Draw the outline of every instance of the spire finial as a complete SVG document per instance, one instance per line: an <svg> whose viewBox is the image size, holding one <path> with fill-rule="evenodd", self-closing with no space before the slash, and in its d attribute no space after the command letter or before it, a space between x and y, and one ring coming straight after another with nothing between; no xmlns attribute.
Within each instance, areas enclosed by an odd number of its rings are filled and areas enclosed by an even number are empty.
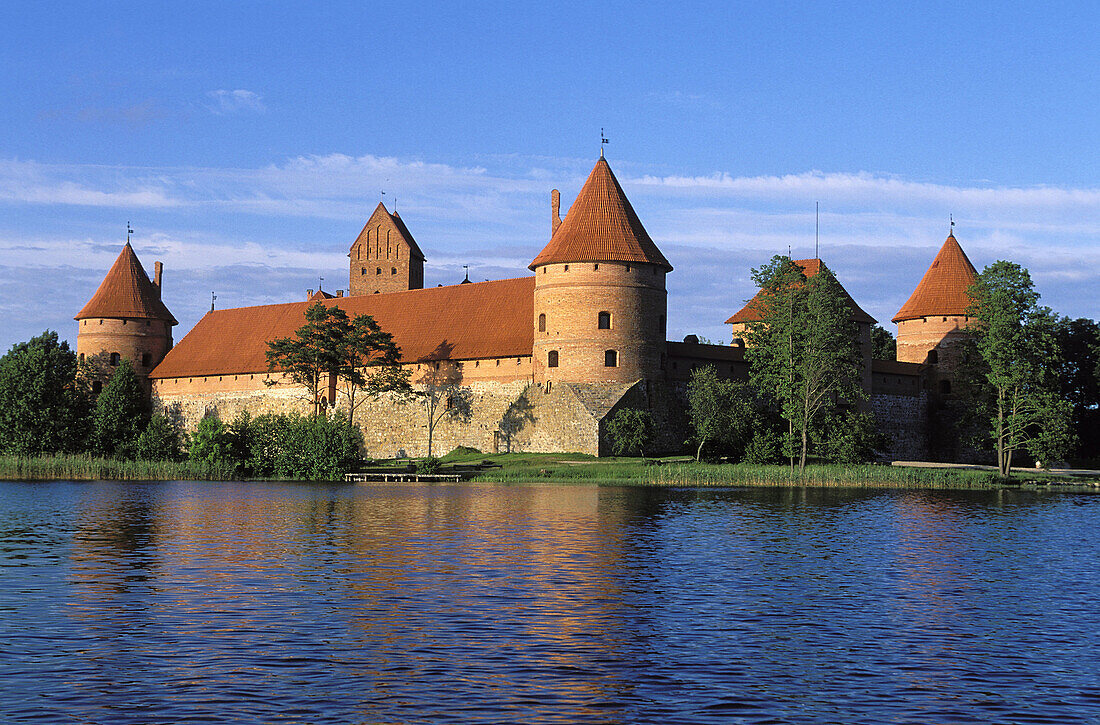
<svg viewBox="0 0 1100 725"><path fill-rule="evenodd" d="M949 236L953 236L953 232L955 224L954 220L953 219L953 214L949 214L950 225L949 232Z"/></svg>
<svg viewBox="0 0 1100 725"><path fill-rule="evenodd" d="M213 291L211 291L211 301L210 312L213 312L215 308L215 304L214 304L217 297Z"/></svg>
<svg viewBox="0 0 1100 725"><path fill-rule="evenodd" d="M319 275L319 279L318 290L319 292L322 291L322 285L324 278L324 277Z"/></svg>
<svg viewBox="0 0 1100 725"><path fill-rule="evenodd" d="M132 236L134 232L129 221L127 221L127 244L130 244Z"/></svg>
<svg viewBox="0 0 1100 725"><path fill-rule="evenodd" d="M465 282L469 282L469 276L468 272L469 268L469 265L463 265L463 266L465 273Z"/></svg>
<svg viewBox="0 0 1100 725"><path fill-rule="evenodd" d="M605 144L609 144L609 139L605 135L603 126L601 127L600 158L604 158L604 151L603 147Z"/></svg>

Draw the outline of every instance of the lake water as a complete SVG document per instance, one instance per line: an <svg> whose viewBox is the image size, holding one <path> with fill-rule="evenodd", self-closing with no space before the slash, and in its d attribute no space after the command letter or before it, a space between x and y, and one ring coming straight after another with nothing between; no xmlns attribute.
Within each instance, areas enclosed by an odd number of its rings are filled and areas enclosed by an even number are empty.
<svg viewBox="0 0 1100 725"><path fill-rule="evenodd" d="M0 721L111 723L202 722L404 723L409 722L636 722L1065 723L1100 722L1100 496L1072 493L766 489L686 490L540 485L379 486L270 483L0 483Z"/></svg>

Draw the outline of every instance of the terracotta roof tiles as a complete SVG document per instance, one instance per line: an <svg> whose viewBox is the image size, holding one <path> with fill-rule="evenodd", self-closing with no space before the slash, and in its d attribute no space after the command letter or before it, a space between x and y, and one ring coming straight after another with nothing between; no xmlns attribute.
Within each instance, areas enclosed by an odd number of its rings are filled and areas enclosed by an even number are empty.
<svg viewBox="0 0 1100 725"><path fill-rule="evenodd" d="M759 306L762 292L758 292L742 309L726 320L726 324L737 324L756 321L761 318ZM863 310L859 306L843 286L840 286L849 302L853 312L852 320L860 323L875 324L876 320ZM801 268L806 277L811 277L817 274L823 266L821 259L814 259L794 260L795 264Z"/></svg>
<svg viewBox="0 0 1100 725"><path fill-rule="evenodd" d="M362 295L323 300L323 304L342 307L352 318L360 314L372 315L383 329L391 333L402 351L402 361L409 362L436 357L460 359L531 356L533 344L533 277L519 278L374 295ZM266 372L267 341L290 336L305 322L304 312L313 302L302 302L228 309L207 313L150 374L151 379Z"/></svg>
<svg viewBox="0 0 1100 725"><path fill-rule="evenodd" d="M672 267L651 239L631 205L605 159L600 157L567 214L548 244L528 267L533 270L540 265L565 262L614 261L656 264L671 272Z"/></svg>
<svg viewBox="0 0 1100 725"><path fill-rule="evenodd" d="M160 299L160 291L149 279L128 241L92 297L73 319L79 320L90 318L123 318L164 320L175 326L178 322Z"/></svg>
<svg viewBox="0 0 1100 725"><path fill-rule="evenodd" d="M964 315L971 302L966 290L977 280L977 272L951 232L915 290L893 319L895 323L929 316L944 315Z"/></svg>

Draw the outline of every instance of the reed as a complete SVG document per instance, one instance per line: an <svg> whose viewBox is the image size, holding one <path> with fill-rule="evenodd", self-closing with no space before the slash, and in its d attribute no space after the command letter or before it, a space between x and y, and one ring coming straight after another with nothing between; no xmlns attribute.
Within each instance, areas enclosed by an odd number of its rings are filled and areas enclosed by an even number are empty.
<svg viewBox="0 0 1100 725"><path fill-rule="evenodd" d="M77 454L27 457L19 456L0 456L0 478L12 480L49 480L53 479L74 480L232 480L235 476L234 465L207 465L190 461L154 461L109 459Z"/></svg>

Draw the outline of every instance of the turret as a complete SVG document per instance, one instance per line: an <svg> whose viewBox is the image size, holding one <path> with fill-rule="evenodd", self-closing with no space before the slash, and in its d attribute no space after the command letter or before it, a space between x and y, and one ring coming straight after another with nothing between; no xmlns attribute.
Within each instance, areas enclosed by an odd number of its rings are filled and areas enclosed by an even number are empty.
<svg viewBox="0 0 1100 725"><path fill-rule="evenodd" d="M664 275L673 269L644 228L605 159L600 157L563 221L558 218L558 190L552 192L551 240L528 267L535 272L533 365L536 382L625 382L663 377L667 297Z"/></svg>
<svg viewBox="0 0 1100 725"><path fill-rule="evenodd" d="M897 348L897 360L904 362L925 363L935 366L932 376L938 393L950 394L954 370L958 361L957 343L965 337L965 330L970 320L967 314L970 301L967 291L977 278L977 272L954 236L952 230L930 266L912 294L892 320L898 325Z"/></svg>
<svg viewBox="0 0 1100 725"><path fill-rule="evenodd" d="M350 266L349 296L393 292L424 288L424 255L401 218L396 211L391 214L380 202L353 244L349 252Z"/></svg>
<svg viewBox="0 0 1100 725"><path fill-rule="evenodd" d="M137 375L148 390L148 374L164 357L172 346L172 327L178 323L161 300L162 264L157 262L155 268L155 282L150 280L128 241L95 293L74 319L78 321L77 352L81 361L101 360L103 365L92 382L96 389L122 360L130 360Z"/></svg>

